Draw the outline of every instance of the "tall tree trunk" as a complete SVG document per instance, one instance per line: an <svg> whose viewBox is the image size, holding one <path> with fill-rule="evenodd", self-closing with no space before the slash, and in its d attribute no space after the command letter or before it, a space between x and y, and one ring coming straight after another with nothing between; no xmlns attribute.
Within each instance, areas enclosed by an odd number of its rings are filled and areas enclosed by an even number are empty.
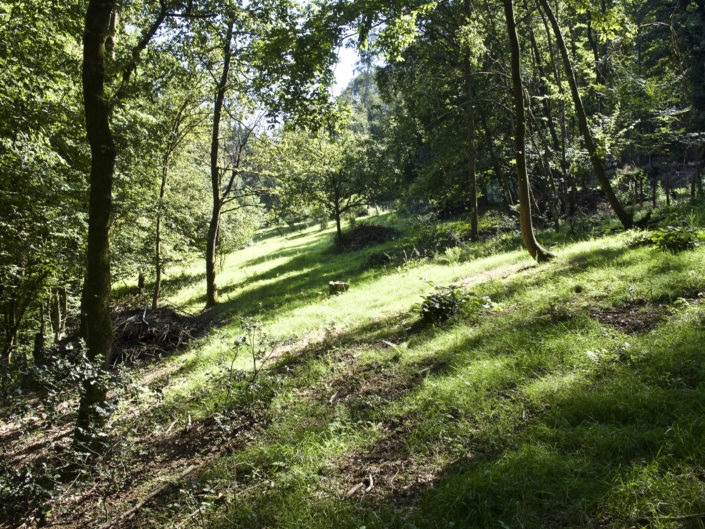
<svg viewBox="0 0 705 529"><path fill-rule="evenodd" d="M463 70L466 98L466 119L468 146L468 167L470 202L471 226L471 239L476 242L479 238L478 227L478 209L477 190L476 167L476 131L474 105L473 85L471 68L469 59L466 57L463 61Z"/></svg>
<svg viewBox="0 0 705 529"><path fill-rule="evenodd" d="M155 231L155 284L152 301L152 310L158 309L158 302L160 293L162 269L161 252L161 225L163 205L168 177L170 158L168 151L163 162L161 184L160 189Z"/></svg>
<svg viewBox="0 0 705 529"><path fill-rule="evenodd" d="M213 307L218 303L217 286L215 281L216 277L217 242L220 218L221 210L221 204L219 200L213 203L211 219L209 225L207 238L206 257L207 298L206 303L207 308Z"/></svg>
<svg viewBox="0 0 705 529"><path fill-rule="evenodd" d="M117 153L110 126L111 103L105 93L106 75L105 63L106 55L106 42L112 33L111 23L117 0L89 0L84 23L82 78L86 131L91 150L91 158L86 272L81 303L81 329L86 342L88 359L93 362L101 359L103 366L109 365L113 339L109 302L111 284L109 232L112 213L112 190L115 161ZM93 435L94 429L102 426L106 417L100 408L106 397L106 389L98 377L83 382L74 438L76 443L86 447L94 452L100 449L100 437ZM168 4L161 2L158 16L133 49L131 57L122 72L122 83L114 95L115 102L125 96L129 80L137 65L139 55L149 43L166 17Z"/></svg>
<svg viewBox="0 0 705 529"><path fill-rule="evenodd" d="M83 94L87 135L91 150L90 190L88 223L87 264L81 309L84 326L88 358L93 361L102 356L104 364L109 362L113 338L109 304L111 283L109 245L109 234L112 206L112 189L116 150L110 126L110 109L105 92L105 44L110 31L111 16L116 4L116 0L89 0L85 21L83 41ZM106 389L102 384L90 379L83 384L76 425L75 440L80 444L86 444L95 449L97 437L92 435L92 429L103 424L103 417L98 408L105 401Z"/></svg>
<svg viewBox="0 0 705 529"><path fill-rule="evenodd" d="M4 318L3 330L4 332L2 348L2 352L0 354L0 361L2 364L9 365L12 350L15 344L17 331L17 319L15 313L15 304L12 300L7 303L7 307L3 314Z"/></svg>
<svg viewBox="0 0 705 529"><path fill-rule="evenodd" d="M566 122L565 102L563 97L564 93L560 72L560 68L559 61L556 59L551 36L551 31L544 15L540 9L539 11L548 43L551 65L555 83L558 89L559 97L559 113L560 133L561 169L565 183L569 188L567 195L567 205L566 212L569 216L573 215L577 207L577 185L576 178L570 174L567 156L568 132ZM556 17L558 13L556 10Z"/></svg>
<svg viewBox="0 0 705 529"><path fill-rule="evenodd" d="M45 324L44 304L43 301L40 305L39 320L39 327L35 336L33 355L34 365L41 366L46 363L45 344L45 333L46 329Z"/></svg>
<svg viewBox="0 0 705 529"><path fill-rule="evenodd" d="M549 92L546 85L548 77L545 72L542 64L541 57L536 40L534 32L533 25L529 23L528 28L529 41L531 46L534 63L539 81L538 84L538 92L540 96L540 104L543 110L549 132L552 142L554 151L559 151L560 146L554 122L551 101L549 97ZM524 5L527 12L529 11L526 0L524 0Z"/></svg>
<svg viewBox="0 0 705 529"><path fill-rule="evenodd" d="M62 312L62 306L60 290L58 288L53 291L52 292L50 300L51 305L50 308L50 315L54 336L54 341L57 342L63 338L65 312Z"/></svg>
<svg viewBox="0 0 705 529"><path fill-rule="evenodd" d="M472 70L470 60L468 56L469 50L465 50L462 66L466 99L466 110L465 114L467 131L468 149L468 170L470 201L471 227L471 239L476 242L479 238L478 225L478 210L477 189L476 166L476 130ZM465 18L470 22L473 16L470 0L464 0L463 6Z"/></svg>
<svg viewBox="0 0 705 529"><path fill-rule="evenodd" d="M605 84L600 65L600 54L598 46L592 27L592 17L590 12L588 10L587 17L587 36L593 55L595 75L595 81L598 86ZM602 112L603 106L602 98L599 92L599 88L598 88L596 97L598 114Z"/></svg>
<svg viewBox="0 0 705 529"><path fill-rule="evenodd" d="M700 152L700 158L695 171L695 180L697 188L697 195L702 198L703 194L703 171L705 168L705 145L703 145Z"/></svg>
<svg viewBox="0 0 705 529"><path fill-rule="evenodd" d="M587 123L587 119L578 88L576 78L560 28L547 0L538 0L552 27L557 43L559 51L562 57L571 92L580 129L590 156L592 164L603 191L616 215L625 228L631 228L633 224L633 219L623 208L615 194L606 175L603 163L595 145Z"/></svg>
<svg viewBox="0 0 705 529"><path fill-rule="evenodd" d="M488 153L490 157L496 177L503 191L503 199L508 210L515 202L511 188L511 182L502 173L500 163L492 141L492 136L484 113L480 112L479 114L481 123L484 130Z"/></svg>
<svg viewBox="0 0 705 529"><path fill-rule="evenodd" d="M526 123L523 87L521 75L520 52L519 42L516 30L512 0L503 0L507 30L509 40L511 55L512 87L514 102L516 124L515 137L515 147L520 206L520 222L522 237L529 254L539 262L546 262L555 256L543 248L536 239L533 229L529 191L529 181L527 172L525 148Z"/></svg>
<svg viewBox="0 0 705 529"><path fill-rule="evenodd" d="M221 172L218 165L219 153L219 142L220 124L229 75L232 52L232 40L234 23L230 21L228 27L223 50L224 54L223 67L214 102L212 135L211 140L210 165L212 192L212 213L209 225L206 253L206 270L207 292L206 307L214 307L218 302L216 279L216 263L217 241L222 206L221 187Z"/></svg>

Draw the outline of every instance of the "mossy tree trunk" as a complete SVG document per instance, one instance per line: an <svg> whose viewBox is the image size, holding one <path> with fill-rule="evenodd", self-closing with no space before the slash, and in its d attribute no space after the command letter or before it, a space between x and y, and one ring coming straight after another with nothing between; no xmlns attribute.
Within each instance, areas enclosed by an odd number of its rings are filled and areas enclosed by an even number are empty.
<svg viewBox="0 0 705 529"><path fill-rule="evenodd" d="M91 151L91 157L87 253L87 265L82 300L81 312L88 359L93 361L102 356L104 362L109 361L113 338L109 304L111 281L109 232L112 208L112 190L116 149L110 125L110 109L105 90L105 63L106 41L111 33L111 18L116 5L114 0L90 0L87 8L83 41L83 94L87 135ZM103 425L103 416L98 408L106 399L106 388L94 380L88 380L83 385L76 426L75 439L80 444L94 445L93 428Z"/></svg>
<svg viewBox="0 0 705 529"><path fill-rule="evenodd" d="M106 95L106 58L113 53L117 4L116 0L89 0L84 21L82 79L86 132L91 152L91 158L86 271L81 304L81 330L86 342L88 359L93 363L101 359L104 366L110 362L113 336L109 303L111 285L109 236L112 212L112 189L117 151L110 124L113 105L126 96L131 76L135 70L139 56L154 36L167 15L167 3L161 3L157 17L132 50L130 58L121 71L121 82L112 99ZM87 447L94 452L100 449L99 437L93 434L104 423L105 413L101 410L106 398L106 388L99 382L100 376L84 381L80 399L74 438L77 444Z"/></svg>

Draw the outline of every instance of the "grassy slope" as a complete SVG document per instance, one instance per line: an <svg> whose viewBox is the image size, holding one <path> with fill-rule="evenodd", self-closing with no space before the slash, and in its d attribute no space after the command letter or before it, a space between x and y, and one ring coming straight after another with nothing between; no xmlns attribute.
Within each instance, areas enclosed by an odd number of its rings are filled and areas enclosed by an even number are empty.
<svg viewBox="0 0 705 529"><path fill-rule="evenodd" d="M705 349L705 310L698 296L705 288L705 247L673 256L649 247L629 247L630 234L609 235L584 242L557 244L558 260L537 268L520 249L464 262L451 253L444 259L411 263L394 269L364 269L369 251L341 255L329 252L330 234L311 229L290 235L263 234L258 243L227 258L219 280L223 300L218 317L249 315L258 317L271 337L305 344L273 362L260 392L263 426L245 434L237 450L216 460L200 478L200 485L184 491L167 506L150 513L146 525L209 527L585 527L701 527L702 518L686 516L705 512ZM162 399L145 393L143 407L155 425L225 414L224 385L212 383L214 373L223 372L233 359L233 340L242 332L235 318L170 362ZM460 281L477 294L490 296L498 305L495 311L471 314L441 328L420 329L413 326L420 296L430 291L422 276L443 284ZM169 301L194 310L203 305L202 279L174 292ZM653 328L645 332L623 333L607 320L619 321L624 314ZM347 294L331 298L322 294L329 280L347 280L353 285ZM185 271L199 280L200 270ZM234 361L245 369L245 356Z"/></svg>

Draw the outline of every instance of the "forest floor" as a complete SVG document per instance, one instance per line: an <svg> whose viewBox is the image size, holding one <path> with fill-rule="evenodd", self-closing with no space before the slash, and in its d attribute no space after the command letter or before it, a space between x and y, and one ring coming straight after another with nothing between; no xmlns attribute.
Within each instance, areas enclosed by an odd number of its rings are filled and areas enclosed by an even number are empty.
<svg viewBox="0 0 705 529"><path fill-rule="evenodd" d="M550 264L536 265L521 247L517 232L487 214L481 227L492 236L476 244L463 242L464 222L450 222L431 228L387 214L367 221L396 227L397 238L345 253L332 250L332 231L313 227L294 232L261 231L252 245L225 258L218 279L222 303L204 315L204 274L199 264L181 270L164 284L169 304L216 323L162 359L132 367L134 387L111 418L110 452L80 480L65 484L48 505L47 527L184 528L387 528L704 527L705 517L705 246L673 254L652 246L641 232L602 229L580 234L540 232L538 237L558 255ZM35 457L60 454L69 446L75 402L65 402L63 414L48 431L33 429L41 402L21 420L0 423L4 459L20 467ZM489 309L474 304L442 325L420 325L420 301L435 290L428 280L443 286L454 284L494 303ZM703 227L705 208L671 212ZM349 292L329 297L328 281L348 281ZM9 520L1 527L17 527L27 520Z"/></svg>

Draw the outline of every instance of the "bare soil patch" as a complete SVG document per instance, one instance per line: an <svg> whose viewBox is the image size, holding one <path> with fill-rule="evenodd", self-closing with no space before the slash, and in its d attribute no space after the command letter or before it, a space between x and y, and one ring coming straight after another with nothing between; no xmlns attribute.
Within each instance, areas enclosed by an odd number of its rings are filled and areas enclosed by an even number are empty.
<svg viewBox="0 0 705 529"><path fill-rule="evenodd" d="M635 303L618 307L596 308L591 311L591 316L601 323L611 325L624 334L632 334L648 332L658 325L665 317L666 311L663 305L647 303Z"/></svg>

